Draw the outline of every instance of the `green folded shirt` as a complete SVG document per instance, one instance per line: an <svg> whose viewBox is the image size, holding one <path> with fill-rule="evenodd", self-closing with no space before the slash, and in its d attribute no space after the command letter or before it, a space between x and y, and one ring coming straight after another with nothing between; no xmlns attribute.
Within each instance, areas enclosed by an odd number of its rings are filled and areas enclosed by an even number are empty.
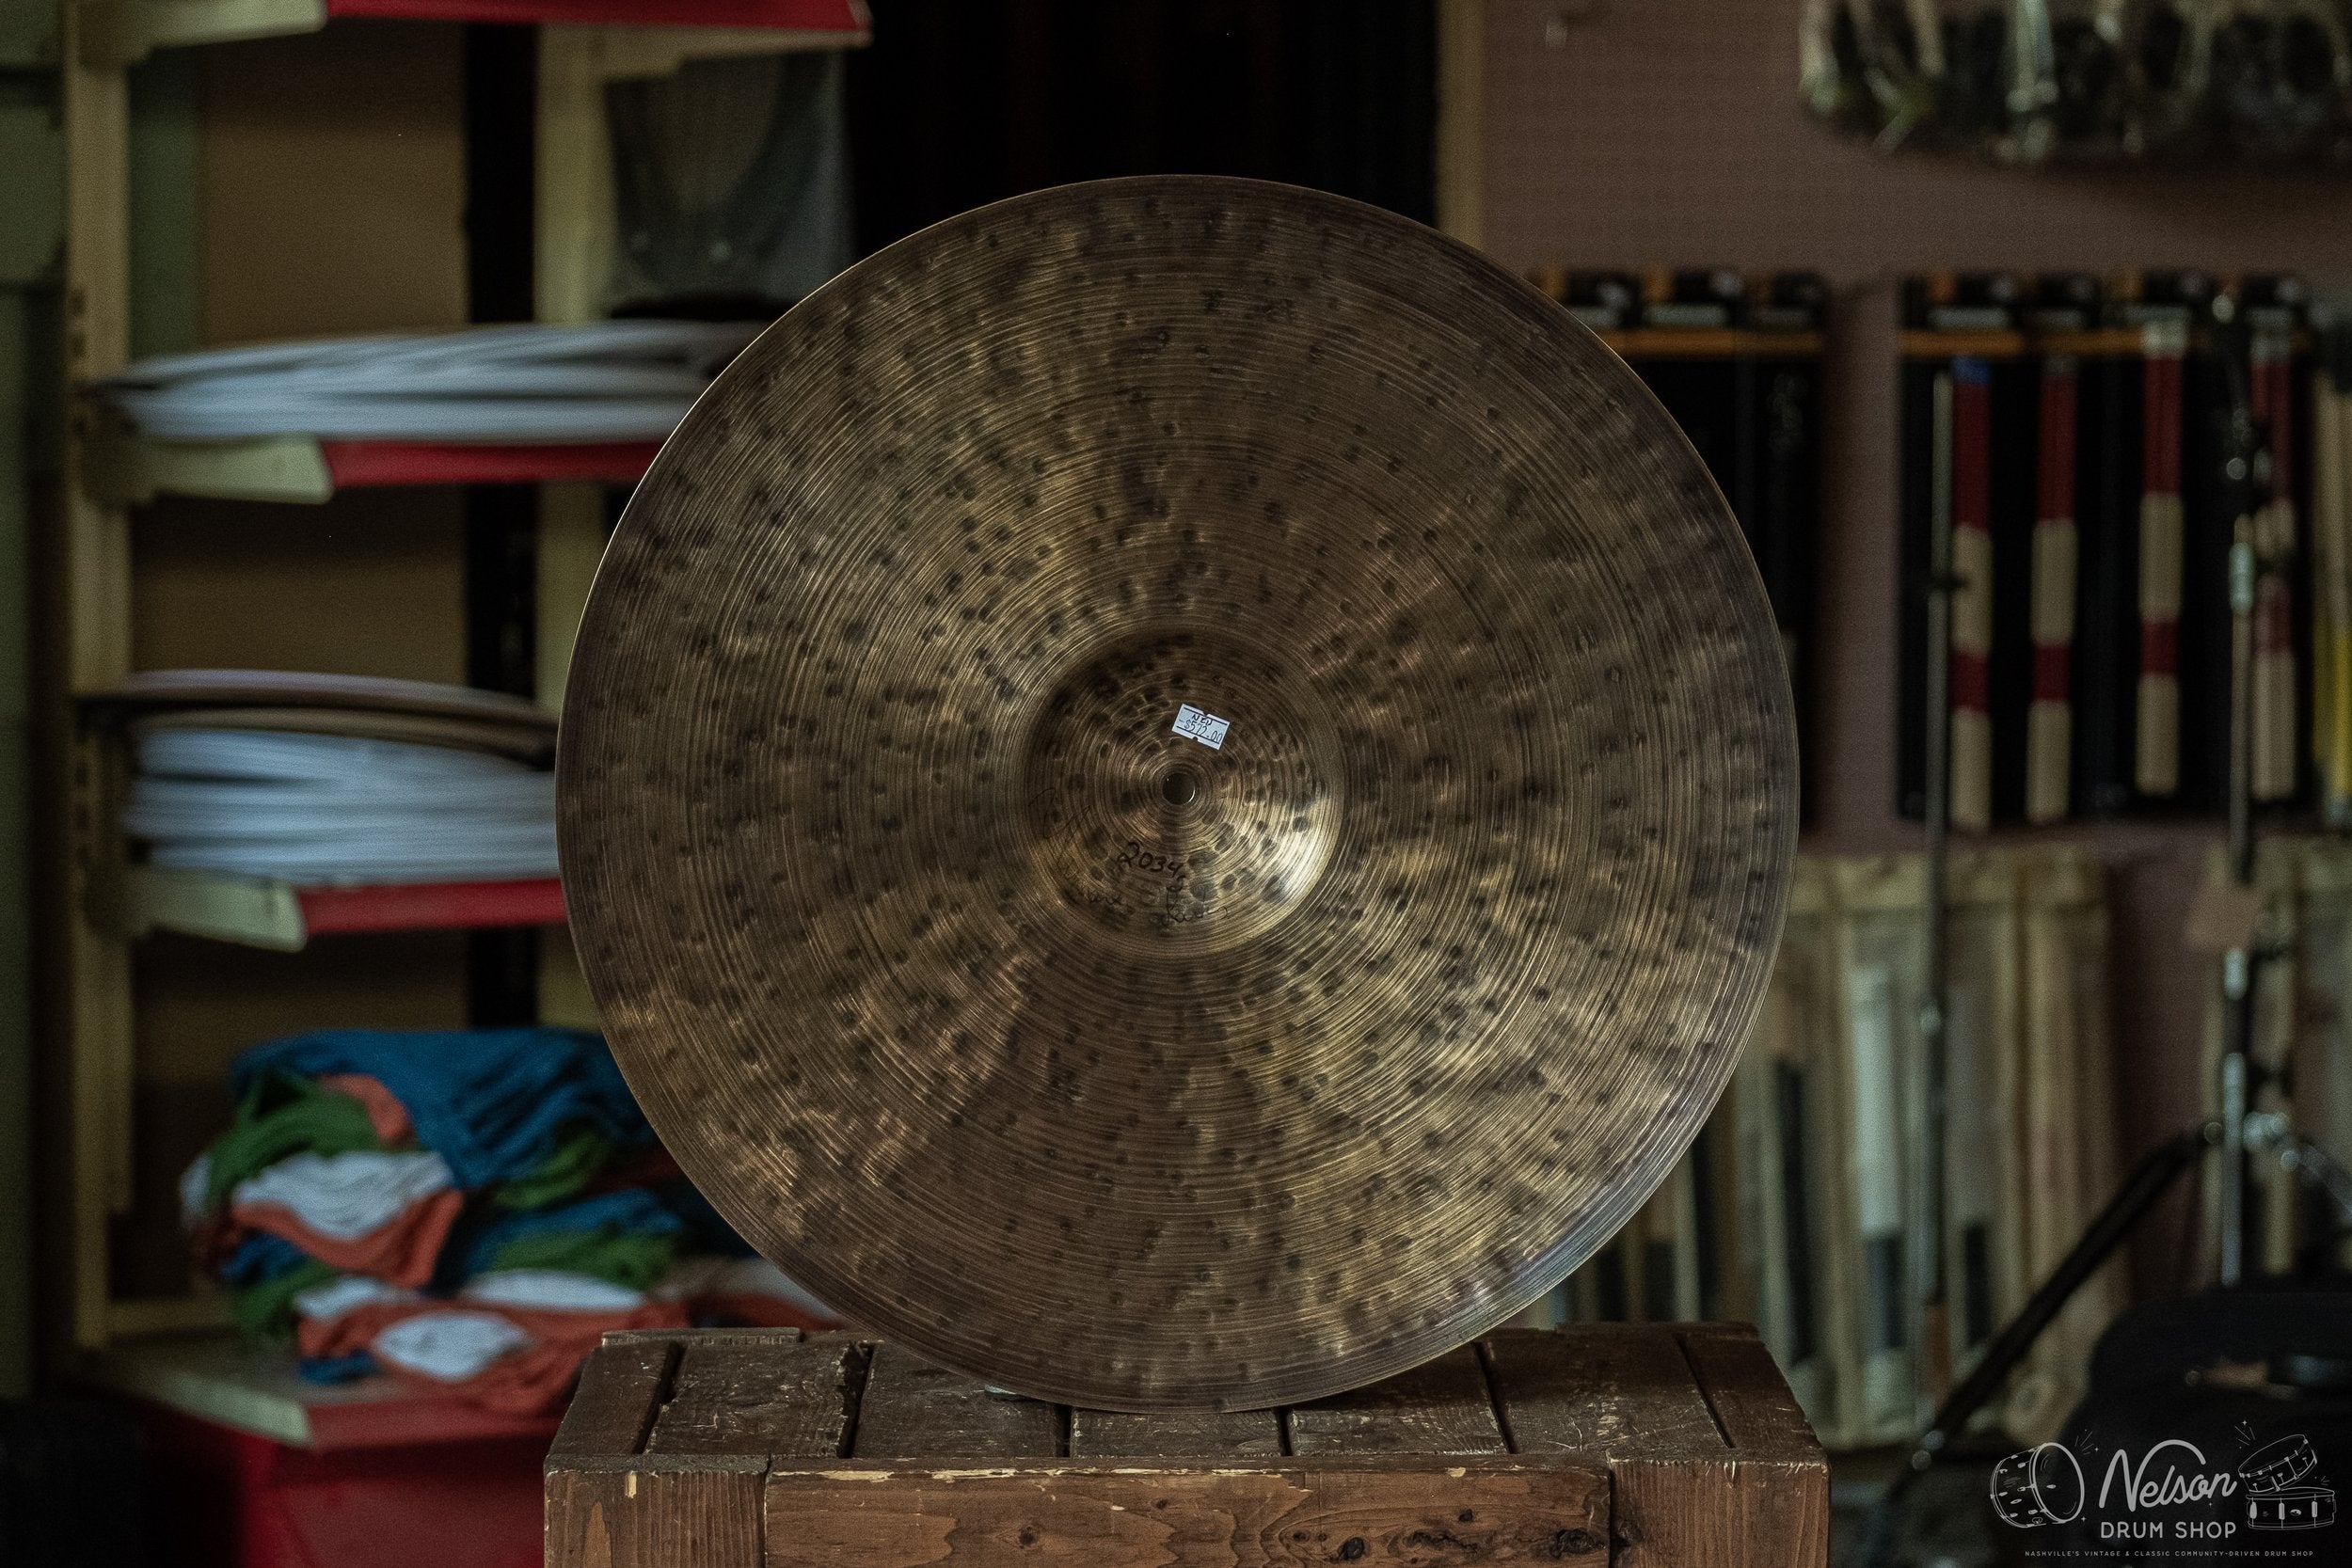
<svg viewBox="0 0 2352 1568"><path fill-rule="evenodd" d="M256 1081L239 1104L232 1127L211 1146L206 1201L215 1208L238 1183L294 1154L311 1151L325 1156L382 1148L365 1106L353 1097L323 1088L310 1079L273 1072Z"/></svg>

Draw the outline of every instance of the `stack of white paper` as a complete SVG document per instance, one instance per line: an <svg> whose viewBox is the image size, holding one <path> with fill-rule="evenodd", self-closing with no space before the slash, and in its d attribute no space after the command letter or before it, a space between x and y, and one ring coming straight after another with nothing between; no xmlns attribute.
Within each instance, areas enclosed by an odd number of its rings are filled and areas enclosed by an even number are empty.
<svg viewBox="0 0 2352 1568"><path fill-rule="evenodd" d="M417 335L326 340L198 352L142 360L92 388L144 434L168 440L220 440L280 435L310 435L325 438L499 443L548 443L664 439L709 381L766 324L630 320L567 325L501 326Z"/></svg>
<svg viewBox="0 0 2352 1568"><path fill-rule="evenodd" d="M127 832L147 842L151 864L279 879L302 883L380 884L552 877L557 871L553 776L508 757L455 747L283 731L135 726L138 768L123 822Z"/></svg>

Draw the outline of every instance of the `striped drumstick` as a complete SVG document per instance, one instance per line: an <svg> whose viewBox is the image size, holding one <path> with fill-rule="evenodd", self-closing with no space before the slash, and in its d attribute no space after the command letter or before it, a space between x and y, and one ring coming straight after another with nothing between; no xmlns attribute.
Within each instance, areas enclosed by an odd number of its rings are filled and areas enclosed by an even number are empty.
<svg viewBox="0 0 2352 1568"><path fill-rule="evenodd" d="M2078 370L2074 356L2054 354L2043 360L2040 387L2037 511L2031 565L2032 691L2027 731L2026 814L2035 824L2063 820L2069 808L2072 738L2071 666L2074 632L2077 542L2074 514Z"/></svg>
<svg viewBox="0 0 2352 1568"><path fill-rule="evenodd" d="M1956 357L1952 371L1950 503L1951 554L1949 816L1953 829L1981 832L1991 827L1993 770L1989 675L1993 631L1993 548L1990 514L1991 451L1990 366L1984 358Z"/></svg>
<svg viewBox="0 0 2352 1568"><path fill-rule="evenodd" d="M2140 511L2139 609L2140 642L2136 730L2136 784L2142 795L2169 799L2178 790L2180 755L2180 703L2177 662L2177 630L2183 597L2184 522L2181 492L2184 364L2188 341L2185 313L2150 319L2142 328L2143 375L2143 474Z"/></svg>

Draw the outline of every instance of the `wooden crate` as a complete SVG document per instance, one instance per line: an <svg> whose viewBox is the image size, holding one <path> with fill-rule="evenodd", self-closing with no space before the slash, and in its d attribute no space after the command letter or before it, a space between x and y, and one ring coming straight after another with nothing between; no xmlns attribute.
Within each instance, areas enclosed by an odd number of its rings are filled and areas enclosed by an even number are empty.
<svg viewBox="0 0 2352 1568"><path fill-rule="evenodd" d="M1144 1568L1527 1563L1582 1568L1818 1568L1827 1557L1828 1478L1823 1454L1754 1331L1742 1325L1608 1325L1501 1332L1367 1390L1282 1410L1163 1417L1104 1413L998 1395L890 1345L783 1330L612 1335L593 1358L547 1464L547 1562L553 1568L904 1568L945 1562L999 1568Z"/></svg>

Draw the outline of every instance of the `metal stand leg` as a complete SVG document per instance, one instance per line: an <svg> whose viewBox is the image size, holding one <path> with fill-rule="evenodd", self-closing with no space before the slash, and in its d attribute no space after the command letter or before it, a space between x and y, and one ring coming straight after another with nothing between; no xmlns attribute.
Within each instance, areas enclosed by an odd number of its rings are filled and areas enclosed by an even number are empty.
<svg viewBox="0 0 2352 1568"><path fill-rule="evenodd" d="M1989 1343L1975 1368L1943 1402L1915 1446L1908 1468L1891 1484L1876 1507L1861 1558L1864 1568L1884 1568L1892 1554L1895 1506L2022 1361L2044 1328L2062 1311L2076 1291L2104 1264L2149 1210L2179 1179L2222 1141L2217 1121L2177 1134L2144 1156L2113 1198L2094 1217L2078 1241L2016 1314Z"/></svg>

